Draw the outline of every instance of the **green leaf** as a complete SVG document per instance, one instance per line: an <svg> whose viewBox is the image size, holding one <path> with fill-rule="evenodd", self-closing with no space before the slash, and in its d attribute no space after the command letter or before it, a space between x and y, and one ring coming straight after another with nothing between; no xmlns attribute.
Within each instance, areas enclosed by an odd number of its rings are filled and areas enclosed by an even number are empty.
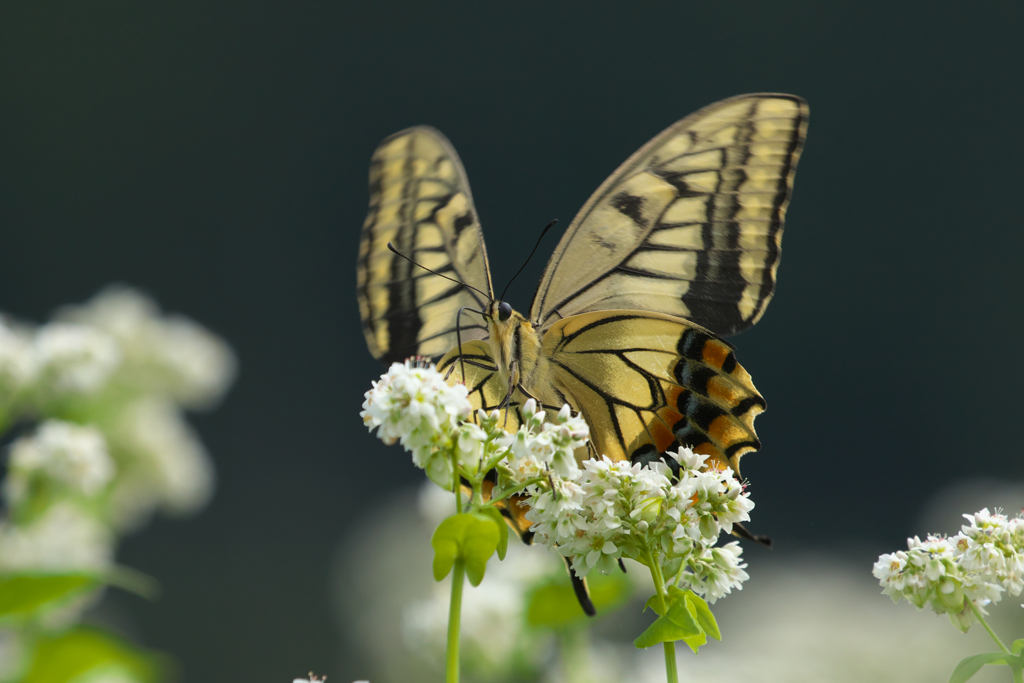
<svg viewBox="0 0 1024 683"><path fill-rule="evenodd" d="M664 616L665 612L661 607L662 603L662 599L656 594L648 599L642 611L646 611L649 607L651 609L660 616Z"/></svg>
<svg viewBox="0 0 1024 683"><path fill-rule="evenodd" d="M647 601L645 608L650 607L660 616L633 644L639 648L646 648L661 642L681 640L695 652L707 642L707 635L721 641L721 635L715 619L706 602L690 590L682 590L675 586L669 586L666 609L662 612L661 601L657 595L653 596Z"/></svg>
<svg viewBox="0 0 1024 683"><path fill-rule="evenodd" d="M666 606L663 613L661 599L656 595L649 599L645 607L650 607L660 616L633 642L636 648L646 648L664 642L683 640L692 648L702 646L706 641L706 637L698 624L690 613L683 592L677 589L674 593L670 593L666 601Z"/></svg>
<svg viewBox="0 0 1024 683"><path fill-rule="evenodd" d="M45 637L37 641L33 661L27 675L20 683L65 683L101 671L113 675L120 673L129 678L147 683L154 683L160 679L161 662L157 656L137 649L129 643L97 630L86 628L79 628L54 637Z"/></svg>
<svg viewBox="0 0 1024 683"><path fill-rule="evenodd" d="M976 655L964 658L958 664L951 675L950 683L964 683L978 673L984 665L1003 664L1011 666L1015 665L1020 666L1020 658L1000 652L995 652Z"/></svg>
<svg viewBox="0 0 1024 683"><path fill-rule="evenodd" d="M444 520L437 528L431 540L435 553L433 564L433 573L435 580L440 581L450 572L456 560L463 560L467 577L473 586L477 586L482 580L485 572L487 560L494 554L499 544L501 533L499 529L504 526L504 521L497 522L486 513L460 513Z"/></svg>
<svg viewBox="0 0 1024 683"><path fill-rule="evenodd" d="M20 620L55 606L98 587L102 582L97 575L90 573L77 573L55 574L31 572L25 573L0 575L0 621Z"/></svg>
<svg viewBox="0 0 1024 683"><path fill-rule="evenodd" d="M498 527L500 536L497 548L498 559L503 561L507 551L509 534L508 531L508 526L504 518L496 508L490 507L480 511L489 516L494 520Z"/></svg>
<svg viewBox="0 0 1024 683"><path fill-rule="evenodd" d="M647 648L660 643L682 640L693 648L706 642L706 638L697 625L691 618L689 624L682 625L672 618L671 610L669 615L658 617L634 642L635 648ZM684 621L688 614L679 620ZM682 610L685 614L685 605Z"/></svg>
<svg viewBox="0 0 1024 683"><path fill-rule="evenodd" d="M722 640L720 631L717 622L706 601L691 591L685 591L685 599L690 613L701 628L704 633L714 639L720 641ZM670 591L674 588L678 590L675 586L671 586Z"/></svg>
<svg viewBox="0 0 1024 683"><path fill-rule="evenodd" d="M583 611L576 596L567 572L562 571L552 575L532 588L527 594L526 621L531 626L558 630L586 626L591 619ZM609 575L593 572L588 577L587 583L591 599L599 615L604 615L625 603L632 594L633 586L629 578L619 571Z"/></svg>
<svg viewBox="0 0 1024 683"><path fill-rule="evenodd" d="M1011 646L1011 651L1015 654L1020 654L1023 649L1024 651L1024 639L1018 639L1020 640L1015 640Z"/></svg>

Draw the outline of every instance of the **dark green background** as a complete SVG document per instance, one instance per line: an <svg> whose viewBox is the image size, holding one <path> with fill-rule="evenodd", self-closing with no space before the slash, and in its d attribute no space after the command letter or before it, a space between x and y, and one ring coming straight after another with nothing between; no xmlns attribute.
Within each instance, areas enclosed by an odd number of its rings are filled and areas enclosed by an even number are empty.
<svg viewBox="0 0 1024 683"><path fill-rule="evenodd" d="M495 282L504 285L550 217L567 222L603 179L634 150L674 120L720 98L753 91L793 92L809 100L812 120L788 218L777 295L759 326L733 340L770 408L758 422L764 450L744 460L757 505L753 528L774 535L779 555L807 546L863 547L862 562L902 544L922 503L938 486L969 476L1021 477L1023 227L1024 4L1004 3L645 2L442 3L217 2L15 3L0 4L0 309L38 321L61 303L84 300L109 281L130 282L224 335L241 356L241 378L221 410L195 420L217 463L220 483L213 505L195 520L158 522L124 544L121 560L160 578L166 593L155 605L115 597L131 613L137 637L178 657L186 681L285 681L312 668L341 683L366 673L353 653L339 666L338 634L328 606L330 559L341 536L364 522L373 496L421 478L406 456L367 435L357 416L363 393L381 369L366 352L356 315L354 260L365 208L368 158L379 139L410 124L431 123L451 137L468 171L489 247ZM510 292L512 305L525 310L553 239Z"/></svg>

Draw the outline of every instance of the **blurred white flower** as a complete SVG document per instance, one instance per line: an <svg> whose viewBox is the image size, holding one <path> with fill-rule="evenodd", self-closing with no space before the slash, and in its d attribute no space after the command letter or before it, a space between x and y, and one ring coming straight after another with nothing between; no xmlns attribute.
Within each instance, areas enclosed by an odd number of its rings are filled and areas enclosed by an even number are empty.
<svg viewBox="0 0 1024 683"><path fill-rule="evenodd" d="M212 462L198 437L184 419L179 409L167 400L151 397L139 400L126 408L109 427L109 438L122 471L116 483L111 498L112 515L116 525L123 528L136 526L147 518L155 507L174 515L191 514L207 504L213 493L215 478Z"/></svg>
<svg viewBox="0 0 1024 683"><path fill-rule="evenodd" d="M121 362L122 357L117 344L112 337L104 332L83 325L61 322L52 322L44 325L37 330L34 340L34 348L40 381L46 388L55 393L93 394L101 391Z"/></svg>
<svg viewBox="0 0 1024 683"><path fill-rule="evenodd" d="M469 588L464 592L461 616L461 645L464 664L475 673L474 679L501 678L512 667L515 660L525 656L539 662L544 654L544 643L551 638L545 634L525 631L525 609L527 591L534 583L557 567L548 553L531 551L518 544L512 544L504 561L491 563L488 568L486 580L476 587ZM450 579L433 585L429 598L412 602L402 613L402 631L406 645L422 657L441 665L444 657L450 595Z"/></svg>
<svg viewBox="0 0 1024 683"><path fill-rule="evenodd" d="M51 506L39 517L24 525L16 525L8 521L0 522L0 570L31 570L50 571L73 570L103 570L112 565L114 539L111 531L97 519L74 504L63 500Z"/></svg>
<svg viewBox="0 0 1024 683"><path fill-rule="evenodd" d="M223 340L188 318L177 316L163 316L155 302L136 290L123 286L110 286L84 304L62 308L57 314L58 318L94 328L107 334L117 341L125 357L126 382L136 385L140 391L165 395L189 408L205 408L216 403L230 385L236 372L236 363L233 353Z"/></svg>
<svg viewBox="0 0 1024 683"><path fill-rule="evenodd" d="M114 463L108 452L106 443L101 432L93 426L84 426L52 419L42 423L33 435L19 438L11 447L8 475L4 482L4 494L13 508L22 502L27 494L30 481L37 476L45 477L74 493L89 497L99 494L113 478L116 472Z"/></svg>

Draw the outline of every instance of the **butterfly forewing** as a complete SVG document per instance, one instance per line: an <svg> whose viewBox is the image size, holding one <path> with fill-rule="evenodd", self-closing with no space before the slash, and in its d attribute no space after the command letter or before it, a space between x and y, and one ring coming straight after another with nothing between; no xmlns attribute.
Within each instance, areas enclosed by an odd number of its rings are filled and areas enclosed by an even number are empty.
<svg viewBox="0 0 1024 683"><path fill-rule="evenodd" d="M624 310L594 312L573 316L554 323L543 339L543 356L549 360L546 381L564 395L574 409L582 411L588 421L596 452L617 460L647 462L683 444L738 470L740 455L760 447L752 421L766 406L747 373L736 361L731 347L704 329L680 319L655 313Z"/></svg>
<svg viewBox="0 0 1024 683"><path fill-rule="evenodd" d="M674 124L633 155L593 195L568 228L550 260L534 300L530 318L543 329L564 317L586 311L624 309L661 312L693 321L722 336L746 329L760 318L774 290L783 224L796 166L806 132L807 106L802 99L789 95L758 94L741 96L713 104Z"/></svg>
<svg viewBox="0 0 1024 683"><path fill-rule="evenodd" d="M363 330L372 355L389 363L416 354L437 358L456 345L456 312L464 305L479 309L488 301L477 293L416 266L386 249L390 241L400 253L429 268L488 293L492 291L483 239L467 181L460 160L448 141L436 129L416 126L391 136L380 144L372 157L370 171L370 208L363 227L357 270L357 289ZM479 316L466 316L463 320L463 340L487 336Z"/></svg>

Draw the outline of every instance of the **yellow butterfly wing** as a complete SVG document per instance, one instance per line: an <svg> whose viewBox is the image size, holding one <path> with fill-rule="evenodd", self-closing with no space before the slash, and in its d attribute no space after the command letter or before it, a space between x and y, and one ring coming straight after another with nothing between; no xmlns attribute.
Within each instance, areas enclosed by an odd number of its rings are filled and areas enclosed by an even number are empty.
<svg viewBox="0 0 1024 683"><path fill-rule="evenodd" d="M437 368L451 385L465 383L469 393L468 397L474 411L481 409L488 412L506 407L506 398L513 387L502 381L496 364L491 354L489 344L483 340L463 341L461 356L457 347L450 350L437 364ZM503 427L510 432L517 431L521 422L520 408L524 401L519 391L513 391L507 406L509 410L503 413Z"/></svg>
<svg viewBox="0 0 1024 683"><path fill-rule="evenodd" d="M728 99L711 105L675 123L634 154L594 193L573 221L553 253L534 299L530 319L542 330L561 318L586 311L620 309L660 312L693 321L719 335L730 335L753 325L763 313L773 293L785 212L789 201L795 170L806 132L808 109L803 99L791 95L753 94Z"/></svg>
<svg viewBox="0 0 1024 683"><path fill-rule="evenodd" d="M415 354L437 358L456 345L456 313L466 305L480 310L488 302L482 295L429 272L390 252L386 246L390 241L398 251L422 265L490 294L492 289L483 238L467 180L458 156L443 134L428 127L414 127L389 136L376 149L370 162L370 209L363 227L357 269L357 291L363 330L371 354L385 362L398 361ZM486 329L478 316L466 315L462 327L464 340L486 336Z"/></svg>
<svg viewBox="0 0 1024 683"><path fill-rule="evenodd" d="M731 346L705 329L681 319L657 313L623 310L586 313L569 317L554 323L542 340L542 355L546 360L538 383L552 388L587 419L595 451L616 460L646 463L683 444L739 471L740 456L761 446L753 427L754 417L764 410L765 402L752 384L749 374L737 363Z"/></svg>

